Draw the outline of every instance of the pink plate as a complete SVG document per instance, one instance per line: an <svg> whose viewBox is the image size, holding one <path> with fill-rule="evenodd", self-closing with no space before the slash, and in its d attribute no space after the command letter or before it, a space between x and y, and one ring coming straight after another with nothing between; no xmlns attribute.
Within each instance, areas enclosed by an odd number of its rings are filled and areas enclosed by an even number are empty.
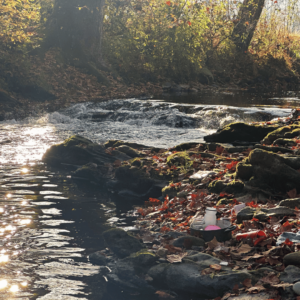
<svg viewBox="0 0 300 300"><path fill-rule="evenodd" d="M206 227L205 228L206 231L211 230L218 230L222 229L218 226L214 225L210 225Z"/></svg>

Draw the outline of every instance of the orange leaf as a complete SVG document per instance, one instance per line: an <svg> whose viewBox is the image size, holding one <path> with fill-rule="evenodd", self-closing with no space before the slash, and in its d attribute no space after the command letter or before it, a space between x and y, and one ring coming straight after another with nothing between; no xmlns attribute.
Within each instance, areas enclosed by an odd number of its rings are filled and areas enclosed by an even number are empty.
<svg viewBox="0 0 300 300"><path fill-rule="evenodd" d="M169 1L168 1L165 3L169 6L171 6L171 2Z"/></svg>
<svg viewBox="0 0 300 300"><path fill-rule="evenodd" d="M186 23L190 26L191 26L191 22L189 21Z"/></svg>
<svg viewBox="0 0 300 300"><path fill-rule="evenodd" d="M285 245L292 246L293 244L294 243L287 238L284 243Z"/></svg>
<svg viewBox="0 0 300 300"><path fill-rule="evenodd" d="M214 265L210 265L210 268L214 270L219 271L222 269L222 266L217 264L212 264Z"/></svg>

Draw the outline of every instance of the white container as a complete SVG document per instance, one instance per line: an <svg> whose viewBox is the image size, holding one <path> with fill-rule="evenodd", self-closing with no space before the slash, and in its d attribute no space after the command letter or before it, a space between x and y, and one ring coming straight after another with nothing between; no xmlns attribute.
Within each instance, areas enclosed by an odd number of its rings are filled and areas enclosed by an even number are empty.
<svg viewBox="0 0 300 300"><path fill-rule="evenodd" d="M212 207L207 207L209 208L206 208L204 219L205 227L211 225L216 225L217 220L216 215L217 211L216 209Z"/></svg>

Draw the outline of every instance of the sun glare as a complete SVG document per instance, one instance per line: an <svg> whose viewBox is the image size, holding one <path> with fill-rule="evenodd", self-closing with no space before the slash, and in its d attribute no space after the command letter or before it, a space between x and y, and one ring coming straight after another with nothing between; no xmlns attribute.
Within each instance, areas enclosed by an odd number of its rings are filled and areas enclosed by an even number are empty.
<svg viewBox="0 0 300 300"><path fill-rule="evenodd" d="M6 288L8 284L7 280L3 279L1 280L0 281L0 290L5 288L5 286Z"/></svg>

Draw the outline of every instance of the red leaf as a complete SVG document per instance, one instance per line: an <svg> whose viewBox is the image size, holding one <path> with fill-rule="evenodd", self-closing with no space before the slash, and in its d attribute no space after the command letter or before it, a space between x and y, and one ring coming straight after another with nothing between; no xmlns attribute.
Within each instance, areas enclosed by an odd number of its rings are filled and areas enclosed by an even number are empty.
<svg viewBox="0 0 300 300"><path fill-rule="evenodd" d="M191 22L189 21L186 23L190 26L191 26Z"/></svg>
<svg viewBox="0 0 300 300"><path fill-rule="evenodd" d="M258 219L253 217L252 220L253 221L259 222L258 221L260 220Z"/></svg>
<svg viewBox="0 0 300 300"><path fill-rule="evenodd" d="M169 6L171 6L171 2L170 1L166 1L166 4Z"/></svg>
<svg viewBox="0 0 300 300"><path fill-rule="evenodd" d="M294 243L287 238L284 243L285 245L292 246L293 244Z"/></svg>

